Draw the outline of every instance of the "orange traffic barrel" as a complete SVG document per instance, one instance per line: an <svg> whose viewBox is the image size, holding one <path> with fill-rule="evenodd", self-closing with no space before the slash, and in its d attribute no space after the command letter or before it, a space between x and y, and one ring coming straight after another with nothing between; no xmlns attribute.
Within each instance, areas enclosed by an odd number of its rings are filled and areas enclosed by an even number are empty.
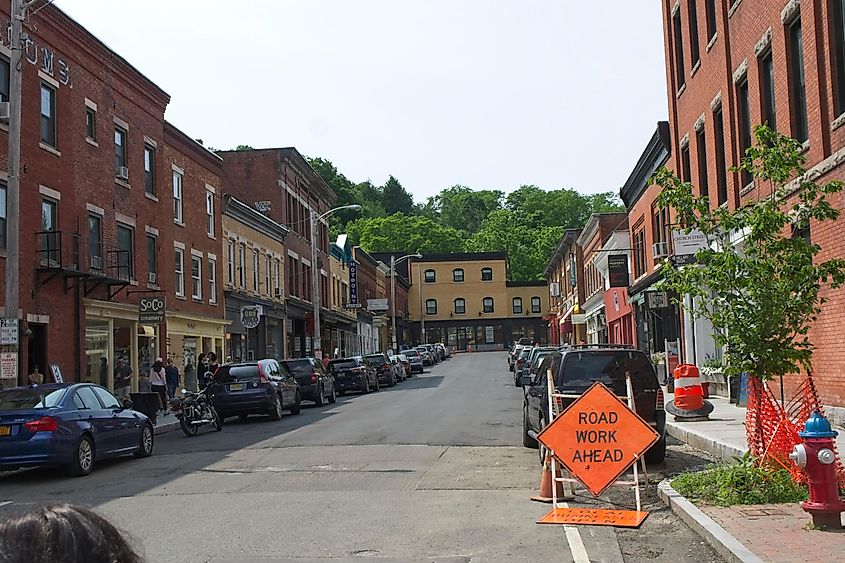
<svg viewBox="0 0 845 563"><path fill-rule="evenodd" d="M705 400L699 370L694 364L681 364L674 371L674 400L669 402L665 407L668 412L678 418L705 418L713 411L713 405Z"/></svg>

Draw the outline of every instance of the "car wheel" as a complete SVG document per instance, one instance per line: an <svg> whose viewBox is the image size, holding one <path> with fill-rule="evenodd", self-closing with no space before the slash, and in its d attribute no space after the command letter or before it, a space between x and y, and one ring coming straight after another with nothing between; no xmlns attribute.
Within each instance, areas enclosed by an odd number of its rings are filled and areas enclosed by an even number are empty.
<svg viewBox="0 0 845 563"><path fill-rule="evenodd" d="M374 391L378 392L381 389L380 382L379 383L377 376L375 379L375 384Z"/></svg>
<svg viewBox="0 0 845 563"><path fill-rule="evenodd" d="M316 406L320 407L325 404L324 397L324 390L322 386L318 386L318 389L316 390L314 402Z"/></svg>
<svg viewBox="0 0 845 563"><path fill-rule="evenodd" d="M271 409L268 413L271 420L276 421L280 420L283 416L283 405L281 397L278 394L274 393L274 403Z"/></svg>
<svg viewBox="0 0 845 563"><path fill-rule="evenodd" d="M187 421L185 417L180 418L180 426L184 434L189 437L193 437L197 435L198 431L198 425L191 424Z"/></svg>
<svg viewBox="0 0 845 563"><path fill-rule="evenodd" d="M644 457L646 462L650 464L658 464L664 462L666 453L666 442L665 437L662 437L646 452Z"/></svg>
<svg viewBox="0 0 845 563"><path fill-rule="evenodd" d="M74 455L68 467L68 472L73 476L79 477L88 475L92 471L94 463L95 451L93 443L90 437L84 435L80 439L74 451Z"/></svg>
<svg viewBox="0 0 845 563"><path fill-rule="evenodd" d="M328 402L333 405L336 401L336 396L337 394L334 385L332 385L332 389L331 393L328 397Z"/></svg>
<svg viewBox="0 0 845 563"><path fill-rule="evenodd" d="M548 450L544 445L538 441L539 457L539 461L542 466L545 462L545 460ZM545 424L543 419L540 419L539 424L539 429L541 430L544 428Z"/></svg>
<svg viewBox="0 0 845 563"><path fill-rule="evenodd" d="M153 454L154 440L154 432L152 426L147 423L142 428L140 438L139 449L133 454L137 458L143 458L148 457Z"/></svg>
<svg viewBox="0 0 845 563"><path fill-rule="evenodd" d="M369 394L371 391L370 385L369 378L365 376L365 381L363 390L363 394Z"/></svg>
<svg viewBox="0 0 845 563"><path fill-rule="evenodd" d="M238 414L239 420L240 422L245 424L246 423L248 422L248 415L246 414L240 414L239 416Z"/></svg>
<svg viewBox="0 0 845 563"><path fill-rule="evenodd" d="M388 380L387 384L385 385L388 387L393 387L395 384L395 376L393 375L391 375Z"/></svg>
<svg viewBox="0 0 845 563"><path fill-rule="evenodd" d="M345 391L337 391L337 396L341 397L345 396Z"/></svg>
<svg viewBox="0 0 845 563"><path fill-rule="evenodd" d="M523 446L529 448L539 448L540 446L537 440L531 437L528 432L529 432L530 426L529 428L527 409L528 408L524 407L523 412Z"/></svg>
<svg viewBox="0 0 845 563"><path fill-rule="evenodd" d="M291 407L290 412L292 415L296 415L300 414L301 410L301 395L299 391L297 391L295 397L295 401L293 406Z"/></svg>

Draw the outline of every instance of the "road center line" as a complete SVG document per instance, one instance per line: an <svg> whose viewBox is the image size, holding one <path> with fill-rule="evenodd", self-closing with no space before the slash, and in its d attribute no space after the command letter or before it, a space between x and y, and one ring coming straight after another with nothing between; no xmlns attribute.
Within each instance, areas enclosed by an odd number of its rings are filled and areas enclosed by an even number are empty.
<svg viewBox="0 0 845 563"><path fill-rule="evenodd" d="M590 559L584 545L579 530L574 526L563 525L566 536L573 558L574 563L590 563ZM568 503L560 503L560 506L564 508L569 508Z"/></svg>
<svg viewBox="0 0 845 563"><path fill-rule="evenodd" d="M6 506L14 503L12 502L14 501L0 501L0 507Z"/></svg>

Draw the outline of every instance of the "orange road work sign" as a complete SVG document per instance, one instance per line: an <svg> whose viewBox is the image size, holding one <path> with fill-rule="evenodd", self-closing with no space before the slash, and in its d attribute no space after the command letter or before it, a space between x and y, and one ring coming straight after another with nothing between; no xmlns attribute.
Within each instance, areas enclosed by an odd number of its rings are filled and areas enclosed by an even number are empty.
<svg viewBox="0 0 845 563"><path fill-rule="evenodd" d="M587 525L598 525L636 528L644 521L649 512L643 512L624 510L591 509L583 508L557 508L543 516L537 523L542 524Z"/></svg>
<svg viewBox="0 0 845 563"><path fill-rule="evenodd" d="M596 382L538 435L538 440L553 452L555 456L594 496L598 496L622 474L646 451L659 439L659 434L602 383Z"/></svg>

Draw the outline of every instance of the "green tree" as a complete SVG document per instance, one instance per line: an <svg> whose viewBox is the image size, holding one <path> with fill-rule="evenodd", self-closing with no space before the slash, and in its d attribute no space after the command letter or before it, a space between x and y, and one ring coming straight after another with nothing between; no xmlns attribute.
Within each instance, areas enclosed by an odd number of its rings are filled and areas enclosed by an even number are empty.
<svg viewBox="0 0 845 563"><path fill-rule="evenodd" d="M407 215L413 214L414 208L414 203L412 195L408 193L398 180L394 176L390 175L389 179L382 188L382 203L387 215L391 215L395 213L403 213Z"/></svg>
<svg viewBox="0 0 845 563"><path fill-rule="evenodd" d="M348 225L348 233L352 242L358 244L368 252L387 252L401 249L410 252L436 253L459 252L463 250L464 240L462 233L454 229L440 225L428 218L419 216L407 216L400 212L386 217L365 218L356 220Z"/></svg>
<svg viewBox="0 0 845 563"><path fill-rule="evenodd" d="M244 144L240 144L236 146L235 151L241 151L256 150L252 146Z"/></svg>
<svg viewBox="0 0 845 563"><path fill-rule="evenodd" d="M682 182L670 171L662 168L653 179L662 189L658 204L673 209L678 222L705 235L710 246L696 253L697 266L674 267L668 262L663 265L664 287L696 298L692 315L709 319L715 329L714 337L718 345L725 347L724 372L730 376L747 372L763 380L811 369L813 346L808 336L810 326L817 318L825 301L820 292L824 284L836 289L845 282L845 260L838 258L821 261L817 259L821 247L802 236L813 221L814 226L838 218L839 212L827 198L842 191L843 184L837 180L818 185L805 172L800 143L762 126L755 130L757 143L747 150L740 168L754 176L759 190L768 192L754 202L732 211L720 206L712 209L707 198L697 198L691 184Z"/></svg>
<svg viewBox="0 0 845 563"><path fill-rule="evenodd" d="M496 190L481 190L475 191L465 186L457 185L443 190L436 196L428 200L425 214L440 221L443 226L461 230L471 235L479 230L484 220L494 211L501 208L503 192Z"/></svg>

